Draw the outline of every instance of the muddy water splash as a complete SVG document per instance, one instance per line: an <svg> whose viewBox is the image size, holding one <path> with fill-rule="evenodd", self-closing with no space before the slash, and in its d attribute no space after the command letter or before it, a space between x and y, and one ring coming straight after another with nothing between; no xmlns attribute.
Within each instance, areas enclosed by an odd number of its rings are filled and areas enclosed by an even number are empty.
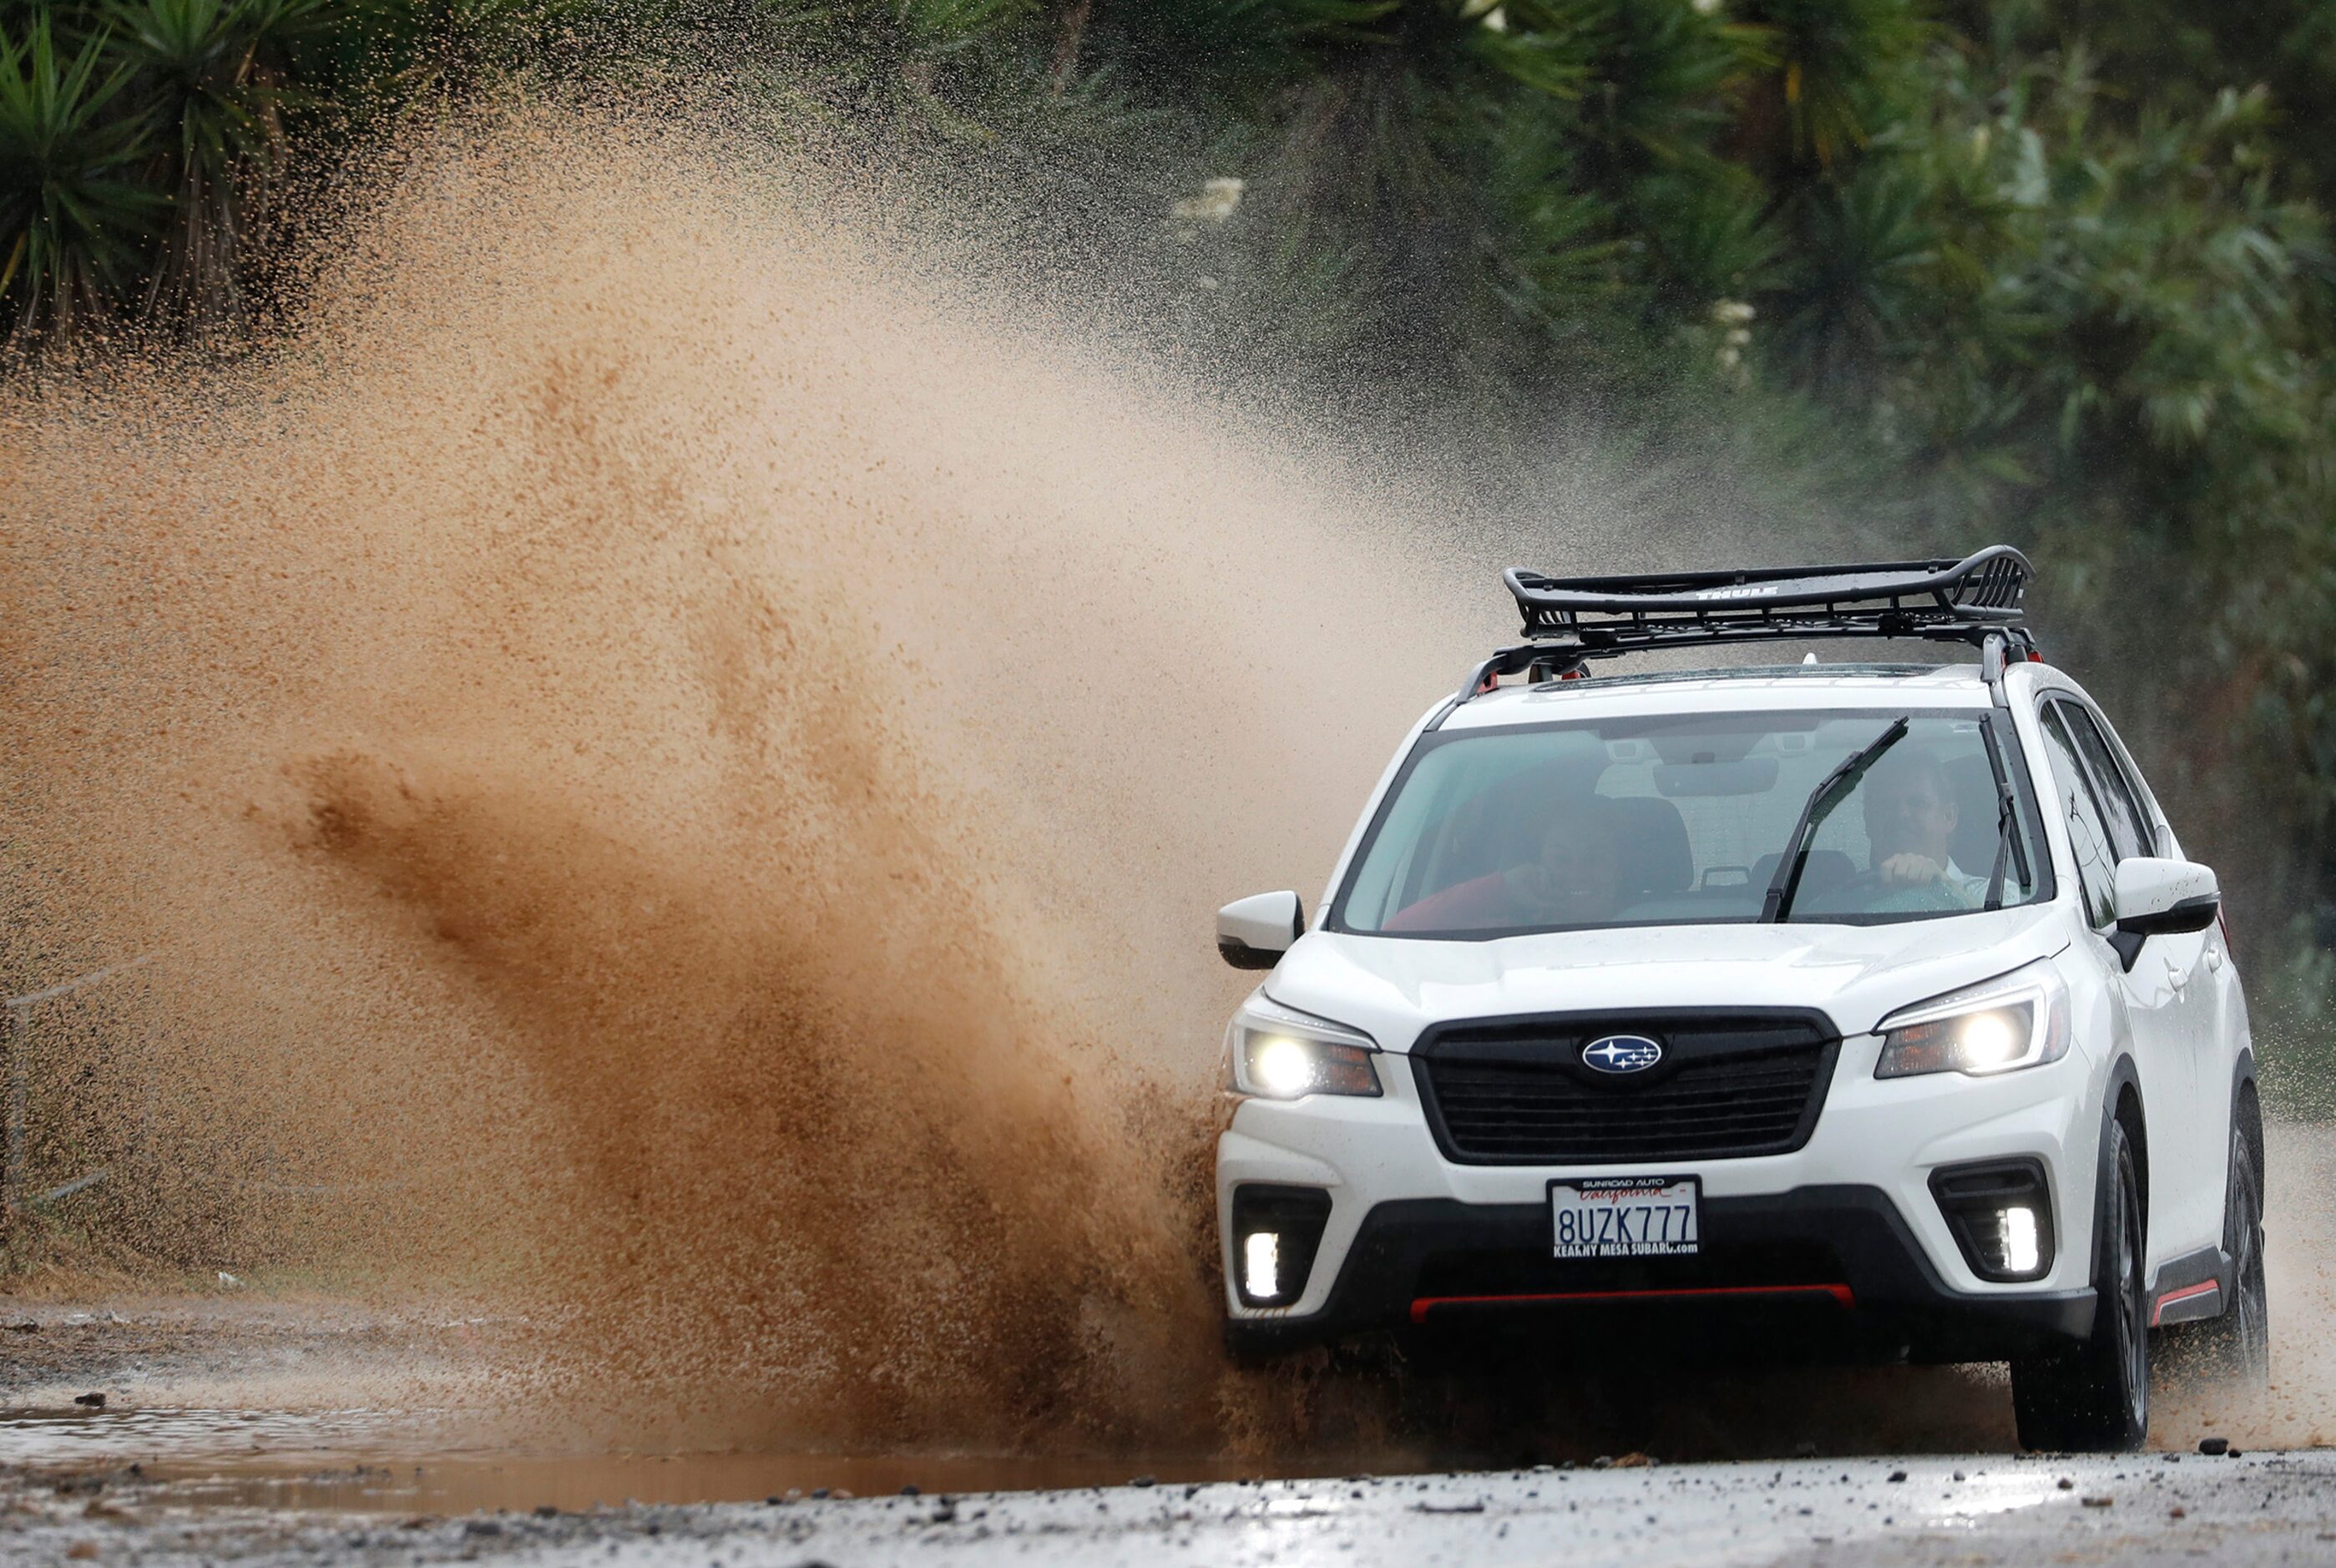
<svg viewBox="0 0 2336 1568"><path fill-rule="evenodd" d="M1217 1369L1205 1182L1217 1029L1241 988L1209 951L1208 912L1227 896L1318 881L1392 736L1504 627L1488 567L1505 559L1279 419L1211 402L988 276L988 258L858 216L899 202L686 132L565 112L523 111L424 145L326 249L313 308L281 342L240 367L114 364L73 381L18 382L0 404L0 755L10 990L153 952L136 980L44 1013L34 1082L36 1180L113 1170L78 1211L176 1266L318 1268L336 1290L479 1300L530 1389L629 1443L1251 1454L1380 1419L1375 1395L1303 1378L1260 1391ZM1774 1380L1546 1391L1428 1421L1481 1455L1541 1427L1558 1454L1599 1430L1669 1453L2004 1443L2002 1391L1947 1374L1793 1378L1780 1425ZM1516 551L1550 563L1741 553L1703 540L1674 550L1570 522Z"/></svg>
<svg viewBox="0 0 2336 1568"><path fill-rule="evenodd" d="M1219 1023L1239 986L1211 968L1206 916L1225 896L1318 878L1387 741L1496 626L1490 603L1443 618L1433 556L1397 552L1415 530L1309 452L1086 351L1028 302L983 297L965 258L855 229L849 194L803 170L718 162L690 135L544 111L447 135L329 248L313 309L285 340L239 368L122 364L75 383L18 386L0 471L12 974L35 979L151 950L152 973L104 1022L103 1072L54 1087L44 1159L120 1145L115 1218L183 1262L363 1264L372 1285L482 1291L528 1313L571 1388L660 1391L657 1420L814 1443L1215 1440L1219 1412L1200 1176Z"/></svg>

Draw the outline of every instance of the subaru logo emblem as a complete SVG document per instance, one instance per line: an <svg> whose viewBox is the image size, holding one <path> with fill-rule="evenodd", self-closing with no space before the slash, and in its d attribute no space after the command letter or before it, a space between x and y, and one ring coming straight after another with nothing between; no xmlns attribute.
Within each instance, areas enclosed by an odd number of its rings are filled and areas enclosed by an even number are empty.
<svg viewBox="0 0 2336 1568"><path fill-rule="evenodd" d="M1663 1057L1662 1047L1655 1040L1640 1036L1619 1035L1601 1037L1587 1045L1582 1051L1582 1061L1593 1070L1610 1074L1627 1074L1640 1072L1655 1066Z"/></svg>

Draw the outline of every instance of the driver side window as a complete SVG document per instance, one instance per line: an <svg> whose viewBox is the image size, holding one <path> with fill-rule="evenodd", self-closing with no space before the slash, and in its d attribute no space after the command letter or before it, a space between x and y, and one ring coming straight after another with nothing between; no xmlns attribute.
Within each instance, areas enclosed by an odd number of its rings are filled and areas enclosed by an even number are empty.
<svg viewBox="0 0 2336 1568"><path fill-rule="evenodd" d="M2117 857L2105 819L2058 703L2044 705L2039 715L2055 788L2052 808L2065 816L2088 921L2098 930L2109 924L2114 915L2113 875Z"/></svg>

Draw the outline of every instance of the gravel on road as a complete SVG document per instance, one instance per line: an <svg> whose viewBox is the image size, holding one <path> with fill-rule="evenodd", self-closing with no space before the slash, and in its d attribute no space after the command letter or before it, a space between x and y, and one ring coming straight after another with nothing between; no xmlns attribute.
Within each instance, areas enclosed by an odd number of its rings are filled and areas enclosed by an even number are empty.
<svg viewBox="0 0 2336 1568"><path fill-rule="evenodd" d="M616 1564L616 1568L1026 1564L1211 1565L1394 1563L1492 1568L1563 1562L1570 1568L1658 1564L1873 1563L1971 1567L1999 1563L2324 1563L2336 1560L2336 1453L2092 1456L1972 1456L1549 1468L1474 1474L1107 1487L1024 1493L774 1499L764 1502L439 1518L192 1505L182 1483L151 1480L131 1469L70 1475L20 1467L0 1473L0 1558L14 1563L242 1564L482 1563L511 1565Z"/></svg>

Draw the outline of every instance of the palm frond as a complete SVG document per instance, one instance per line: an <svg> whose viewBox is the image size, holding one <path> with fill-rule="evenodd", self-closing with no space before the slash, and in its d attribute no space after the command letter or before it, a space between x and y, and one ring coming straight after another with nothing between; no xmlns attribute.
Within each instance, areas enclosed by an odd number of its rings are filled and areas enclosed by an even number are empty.
<svg viewBox="0 0 2336 1568"><path fill-rule="evenodd" d="M109 63L107 36L92 35L69 57L61 53L48 17L41 16L17 42L0 36L0 295L19 333L64 336L85 317L112 310L136 275L165 197L139 181L136 171L151 157L156 125L151 117L116 103L133 72L127 63Z"/></svg>

